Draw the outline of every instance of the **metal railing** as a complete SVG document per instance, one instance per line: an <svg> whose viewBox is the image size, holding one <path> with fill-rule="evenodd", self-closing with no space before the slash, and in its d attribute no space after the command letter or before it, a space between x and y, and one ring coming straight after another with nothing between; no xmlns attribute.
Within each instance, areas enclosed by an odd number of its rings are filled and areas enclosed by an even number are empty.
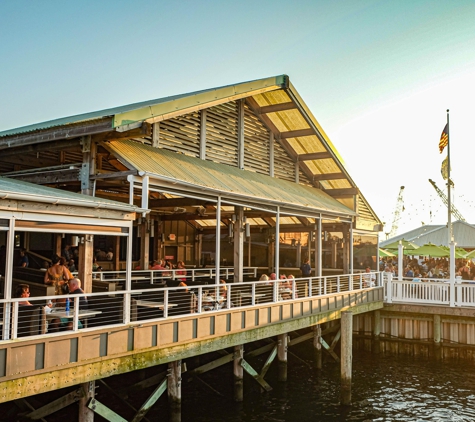
<svg viewBox="0 0 475 422"><path fill-rule="evenodd" d="M303 278L288 280L260 281L220 284L205 284L174 287L159 287L155 284L150 284L148 288L81 294L32 297L28 299L31 306L21 305L26 299L0 299L0 305L3 309L2 332L2 341L33 336L66 334L71 331L88 330L112 326L121 326L139 321L146 321L183 316L199 313L216 312L231 308L242 308L302 299L318 296L331 295L373 287L382 286L381 273L374 272L370 274L343 275ZM45 305L49 300L54 301L54 306L51 310ZM68 298L70 302L69 311L64 304ZM87 306L82 300L87 297ZM202 274L201 270L194 270Z"/></svg>

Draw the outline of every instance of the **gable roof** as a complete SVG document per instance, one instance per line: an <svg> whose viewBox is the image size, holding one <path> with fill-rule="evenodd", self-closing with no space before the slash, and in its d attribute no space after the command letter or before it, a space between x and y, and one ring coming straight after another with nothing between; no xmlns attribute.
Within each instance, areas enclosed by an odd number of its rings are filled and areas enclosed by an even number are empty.
<svg viewBox="0 0 475 422"><path fill-rule="evenodd" d="M420 246L428 243L432 243L436 245L449 246L448 237L448 230L447 225L425 225L386 240L380 243L380 247L384 248L388 244L403 239L408 240ZM453 223L453 232L454 238L458 247L467 248L475 248L475 226L460 220Z"/></svg>

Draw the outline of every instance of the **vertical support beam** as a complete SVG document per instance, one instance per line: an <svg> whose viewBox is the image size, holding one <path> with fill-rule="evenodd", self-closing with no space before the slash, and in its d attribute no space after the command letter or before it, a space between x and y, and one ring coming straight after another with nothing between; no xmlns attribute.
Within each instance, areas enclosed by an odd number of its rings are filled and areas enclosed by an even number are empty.
<svg viewBox="0 0 475 422"><path fill-rule="evenodd" d="M314 332L313 343L315 350L316 367L318 370L322 369L322 345L321 341L322 337L322 332L321 325L317 325L313 327Z"/></svg>
<svg viewBox="0 0 475 422"><path fill-rule="evenodd" d="M349 272L351 274L353 274L354 268L354 264L353 247L354 243L353 230L353 222L352 220L350 224L349 239L349 261L350 265ZM378 252L379 250L379 245L378 247Z"/></svg>
<svg viewBox="0 0 475 422"><path fill-rule="evenodd" d="M92 155L91 150L91 135L85 136L81 138L82 150L83 156L83 160L81 168L81 193L85 195L91 195L90 176Z"/></svg>
<svg viewBox="0 0 475 422"><path fill-rule="evenodd" d="M4 284L4 299L12 299L12 284L13 258L15 243L15 219L10 217L9 224L9 229L7 233L6 246L6 256ZM5 303L3 311L3 339L7 340L11 338L12 303Z"/></svg>
<svg viewBox="0 0 475 422"><path fill-rule="evenodd" d="M351 405L351 390L352 368L352 342L353 320L353 316L351 311L343 311L341 314L341 405Z"/></svg>
<svg viewBox="0 0 475 422"><path fill-rule="evenodd" d="M436 359L437 360L441 360L442 356L441 350L442 352L441 341L442 333L441 316L439 315L434 315L433 320L434 345L434 355Z"/></svg>
<svg viewBox="0 0 475 422"><path fill-rule="evenodd" d="M244 371L241 363L243 359L244 349L243 345L238 345L234 347L233 373L234 377L234 400L237 402L243 402L243 375Z"/></svg>
<svg viewBox="0 0 475 422"><path fill-rule="evenodd" d="M274 133L270 130L269 137L269 175L274 178Z"/></svg>
<svg viewBox="0 0 475 422"><path fill-rule="evenodd" d="M139 228L141 235L140 240L141 244L141 248L140 250L141 254L140 259L140 265L141 269L146 270L149 268L150 256L149 258L150 242L150 233L148 229L149 225L149 214L144 218L142 218L142 223Z"/></svg>
<svg viewBox="0 0 475 422"><path fill-rule="evenodd" d="M268 233L268 247L267 252L268 272L270 273L274 272L274 268L275 244L275 240L272 240L272 234L270 230Z"/></svg>
<svg viewBox="0 0 475 422"><path fill-rule="evenodd" d="M238 123L237 121L238 131L238 168L242 170L244 169L244 104L245 100L243 99L237 101L238 109Z"/></svg>
<svg viewBox="0 0 475 422"><path fill-rule="evenodd" d="M85 383L81 384L81 387L83 392L83 396L79 400L78 405L79 405L78 409L79 411L78 422L94 422L94 411L88 407L88 403L90 399L94 399L95 395L95 381L90 381Z"/></svg>
<svg viewBox="0 0 475 422"><path fill-rule="evenodd" d="M81 237L81 241L79 245L79 255L78 272L78 276L82 282L82 287L85 293L92 293L92 266L94 250L93 247L93 235L88 234ZM82 242L83 238L85 242Z"/></svg>
<svg viewBox="0 0 475 422"><path fill-rule="evenodd" d="M243 207L235 206L234 211L236 217L236 221L234 223L234 234L233 238L234 242L234 282L243 282L243 267L244 245L244 235L243 231L244 225L243 223L244 217Z"/></svg>
<svg viewBox="0 0 475 422"><path fill-rule="evenodd" d="M280 275L280 221L280 208L278 205L277 210L276 216L275 237L275 272L277 276L277 280L279 279Z"/></svg>
<svg viewBox="0 0 475 422"><path fill-rule="evenodd" d="M133 221L129 221L128 230L127 240L126 255L126 282L125 284L126 290L131 291L131 278L132 262L133 230ZM123 314L124 320L122 321L126 324L130 322L131 318L130 314L131 306L131 297L130 293L124 295L124 305Z"/></svg>
<svg viewBox="0 0 475 422"><path fill-rule="evenodd" d="M54 253L58 255L59 256L61 256L62 250L62 234L60 233L56 233L54 237Z"/></svg>
<svg viewBox="0 0 475 422"><path fill-rule="evenodd" d="M349 264L349 252L348 231L348 226L344 223L342 228L343 242L343 272L344 274L348 274L350 265Z"/></svg>
<svg viewBox="0 0 475 422"><path fill-rule="evenodd" d="M113 247L114 251L113 262L113 267L115 271L119 271L120 269L120 237L115 235L114 240Z"/></svg>
<svg viewBox="0 0 475 422"><path fill-rule="evenodd" d="M332 268L335 269L337 268L337 255L338 257L337 251L338 253L337 246L337 242L333 241L331 243L332 265Z"/></svg>
<svg viewBox="0 0 475 422"><path fill-rule="evenodd" d="M181 422L181 360L177 360L168 364L168 399L170 412L170 416L169 420L175 422Z"/></svg>
<svg viewBox="0 0 475 422"><path fill-rule="evenodd" d="M375 310L373 315L374 315L373 339L373 347L375 355L380 353L380 344L381 322L381 314L379 310Z"/></svg>
<svg viewBox="0 0 475 422"><path fill-rule="evenodd" d="M316 220L317 224L316 249L315 254L315 276L322 276L322 266L323 268L322 261L322 220L321 216L319 217L317 221Z"/></svg>
<svg viewBox="0 0 475 422"><path fill-rule="evenodd" d="M157 148L159 147L159 142L160 128L160 124L159 122L155 122L152 126L152 147Z"/></svg>
<svg viewBox="0 0 475 422"><path fill-rule="evenodd" d="M216 271L215 284L219 284L220 265L220 261L221 233L221 196L218 196L217 200L216 213L216 233L215 256L215 265Z"/></svg>
<svg viewBox="0 0 475 422"><path fill-rule="evenodd" d="M205 160L206 158L206 128L207 114L207 110L205 109L206 110L201 110L200 115L200 159Z"/></svg>
<svg viewBox="0 0 475 422"><path fill-rule="evenodd" d="M283 382L287 381L287 357L288 341L288 337L287 332L283 334L278 335L278 347L277 351L278 363L278 380Z"/></svg>

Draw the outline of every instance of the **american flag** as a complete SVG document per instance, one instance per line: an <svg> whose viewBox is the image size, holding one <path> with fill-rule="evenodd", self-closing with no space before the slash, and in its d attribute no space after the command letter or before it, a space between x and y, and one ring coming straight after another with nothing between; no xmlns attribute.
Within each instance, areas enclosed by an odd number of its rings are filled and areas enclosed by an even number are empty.
<svg viewBox="0 0 475 422"><path fill-rule="evenodd" d="M444 149L448 144L448 122L445 126L440 138L439 145L439 149L440 153L442 153Z"/></svg>

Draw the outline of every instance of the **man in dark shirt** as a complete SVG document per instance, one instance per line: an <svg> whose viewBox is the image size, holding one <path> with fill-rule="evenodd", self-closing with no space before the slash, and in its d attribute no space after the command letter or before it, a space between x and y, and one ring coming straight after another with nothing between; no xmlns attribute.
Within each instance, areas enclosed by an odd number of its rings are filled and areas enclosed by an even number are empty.
<svg viewBox="0 0 475 422"><path fill-rule="evenodd" d="M20 248L20 257L19 266L22 267L28 267L29 265L29 260L27 255L26 254L26 249L22 248L21 250Z"/></svg>

